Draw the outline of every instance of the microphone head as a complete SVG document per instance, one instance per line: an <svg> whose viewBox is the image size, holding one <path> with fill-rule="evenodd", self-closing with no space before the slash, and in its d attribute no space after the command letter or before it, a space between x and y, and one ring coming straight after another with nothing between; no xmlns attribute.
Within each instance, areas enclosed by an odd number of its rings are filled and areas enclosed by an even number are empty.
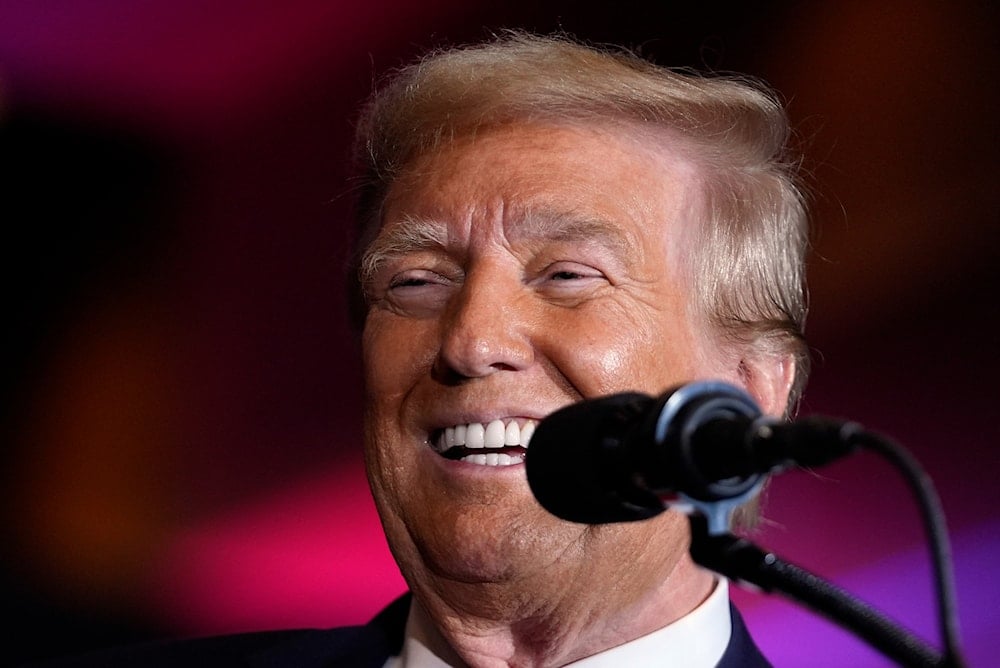
<svg viewBox="0 0 1000 668"><path fill-rule="evenodd" d="M555 412L540 422L532 438L525 462L528 481L534 495L541 505L552 514L569 521L592 524L643 520L659 514L666 508L658 496L634 483L635 464L632 460L634 454L625 444L647 422L645 418L655 401L651 396L635 393L624 393L573 404Z"/></svg>

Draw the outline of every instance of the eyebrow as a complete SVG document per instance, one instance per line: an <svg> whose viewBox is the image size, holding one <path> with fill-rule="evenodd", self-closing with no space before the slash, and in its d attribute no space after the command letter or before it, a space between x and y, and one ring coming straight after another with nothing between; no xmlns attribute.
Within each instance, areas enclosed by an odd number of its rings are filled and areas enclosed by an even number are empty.
<svg viewBox="0 0 1000 668"><path fill-rule="evenodd" d="M359 278L362 286L366 288L384 263L393 258L409 253L423 250L442 249L447 246L448 231L445 225L421 218L406 216L403 220L396 224L388 231L381 231L364 252L361 258L359 270Z"/></svg>
<svg viewBox="0 0 1000 668"><path fill-rule="evenodd" d="M599 217L574 211L559 210L547 207L536 207L521 216L515 232L511 232L512 239L535 239L569 243L584 242L593 243L608 248L617 259L624 264L637 255L637 245L632 237L619 227ZM407 216L386 231L381 232L363 253L360 264L359 276L362 286L367 286L385 262L408 253L444 249L448 246L448 225L428 219L411 216Z"/></svg>

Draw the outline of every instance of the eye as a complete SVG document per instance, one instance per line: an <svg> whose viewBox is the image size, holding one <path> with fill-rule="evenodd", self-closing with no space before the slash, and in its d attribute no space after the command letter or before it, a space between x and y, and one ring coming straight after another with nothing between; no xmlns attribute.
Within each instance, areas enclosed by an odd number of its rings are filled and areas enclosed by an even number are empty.
<svg viewBox="0 0 1000 668"><path fill-rule="evenodd" d="M552 272L549 276L549 280L560 281L568 281L587 277L583 273L575 271L564 270Z"/></svg>
<svg viewBox="0 0 1000 668"><path fill-rule="evenodd" d="M421 287L436 284L441 282L442 278L433 272L422 270L410 270L412 271L403 272L392 277L389 283L389 289L392 290Z"/></svg>
<svg viewBox="0 0 1000 668"><path fill-rule="evenodd" d="M390 277L385 295L385 301L390 308L400 314L416 317L426 317L439 311L444 307L456 284L453 278L428 269L409 269L396 273Z"/></svg>
<svg viewBox="0 0 1000 668"><path fill-rule="evenodd" d="M570 300L574 303L592 296L599 290L608 285L608 279L602 271L591 265L570 261L559 261L546 266L534 281L536 287L541 293L549 298L557 300Z"/></svg>
<svg viewBox="0 0 1000 668"><path fill-rule="evenodd" d="M595 279L604 279L604 274L599 270L590 266L574 262L558 262L547 267L544 273L545 280L549 281L560 282L577 281Z"/></svg>

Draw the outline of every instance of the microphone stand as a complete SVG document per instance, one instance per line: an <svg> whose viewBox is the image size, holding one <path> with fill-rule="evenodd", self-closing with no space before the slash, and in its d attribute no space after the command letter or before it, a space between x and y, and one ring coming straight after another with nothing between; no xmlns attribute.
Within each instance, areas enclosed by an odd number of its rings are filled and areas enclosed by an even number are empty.
<svg viewBox="0 0 1000 668"><path fill-rule="evenodd" d="M899 445L852 422L814 418L781 424L765 416L744 391L721 382L691 383L654 398L631 392L562 408L538 425L528 459L528 480L537 499L547 510L564 519L592 524L644 520L670 507L690 515L692 539L690 551L694 561L735 581L747 583L767 592L778 592L806 606L859 636L885 655L905 666L963 668L950 550L943 512L930 478L915 459ZM876 610L828 582L730 533L732 511L760 492L767 475L799 467L822 466L861 449L882 456L900 472L914 493L930 543L943 650L938 650L912 635ZM591 459L601 464L567 469L567 462Z"/></svg>
<svg viewBox="0 0 1000 668"><path fill-rule="evenodd" d="M951 559L943 511L930 478L908 451L890 439L858 428L851 430L847 445L867 450L884 458L900 472L914 494L930 541L944 652L938 651L905 630L881 613L833 584L758 547L748 540L732 535L729 530L733 509L751 496L759 487L738 498L711 501L688 499L692 539L690 552L694 561L737 582L747 583L767 592L778 592L808 607L855 634L890 658L905 666L959 668L966 665L961 654Z"/></svg>
<svg viewBox="0 0 1000 668"><path fill-rule="evenodd" d="M690 516L692 539L690 552L695 562L736 582L749 584L769 593L777 592L819 613L860 637L887 656L903 666L924 667L960 666L897 625L881 613L838 587L799 567L784 561L772 553L764 551L748 540L726 533L710 534L708 519L703 515L696 513Z"/></svg>

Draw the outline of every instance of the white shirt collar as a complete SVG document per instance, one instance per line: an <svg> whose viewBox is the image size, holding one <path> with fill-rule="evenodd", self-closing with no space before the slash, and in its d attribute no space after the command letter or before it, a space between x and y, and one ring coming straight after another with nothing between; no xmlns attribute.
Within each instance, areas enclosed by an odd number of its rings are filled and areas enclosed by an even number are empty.
<svg viewBox="0 0 1000 668"><path fill-rule="evenodd" d="M717 665L729 643L731 632L731 620L727 581L720 579L709 597L688 615L663 628L619 646L569 664L566 668L618 668L625 666L640 668L647 666L682 666L686 668L712 668ZM399 656L390 658L383 668L449 668L463 665L455 652L441 637L421 607L414 601L411 606L407 622L403 648Z"/></svg>

